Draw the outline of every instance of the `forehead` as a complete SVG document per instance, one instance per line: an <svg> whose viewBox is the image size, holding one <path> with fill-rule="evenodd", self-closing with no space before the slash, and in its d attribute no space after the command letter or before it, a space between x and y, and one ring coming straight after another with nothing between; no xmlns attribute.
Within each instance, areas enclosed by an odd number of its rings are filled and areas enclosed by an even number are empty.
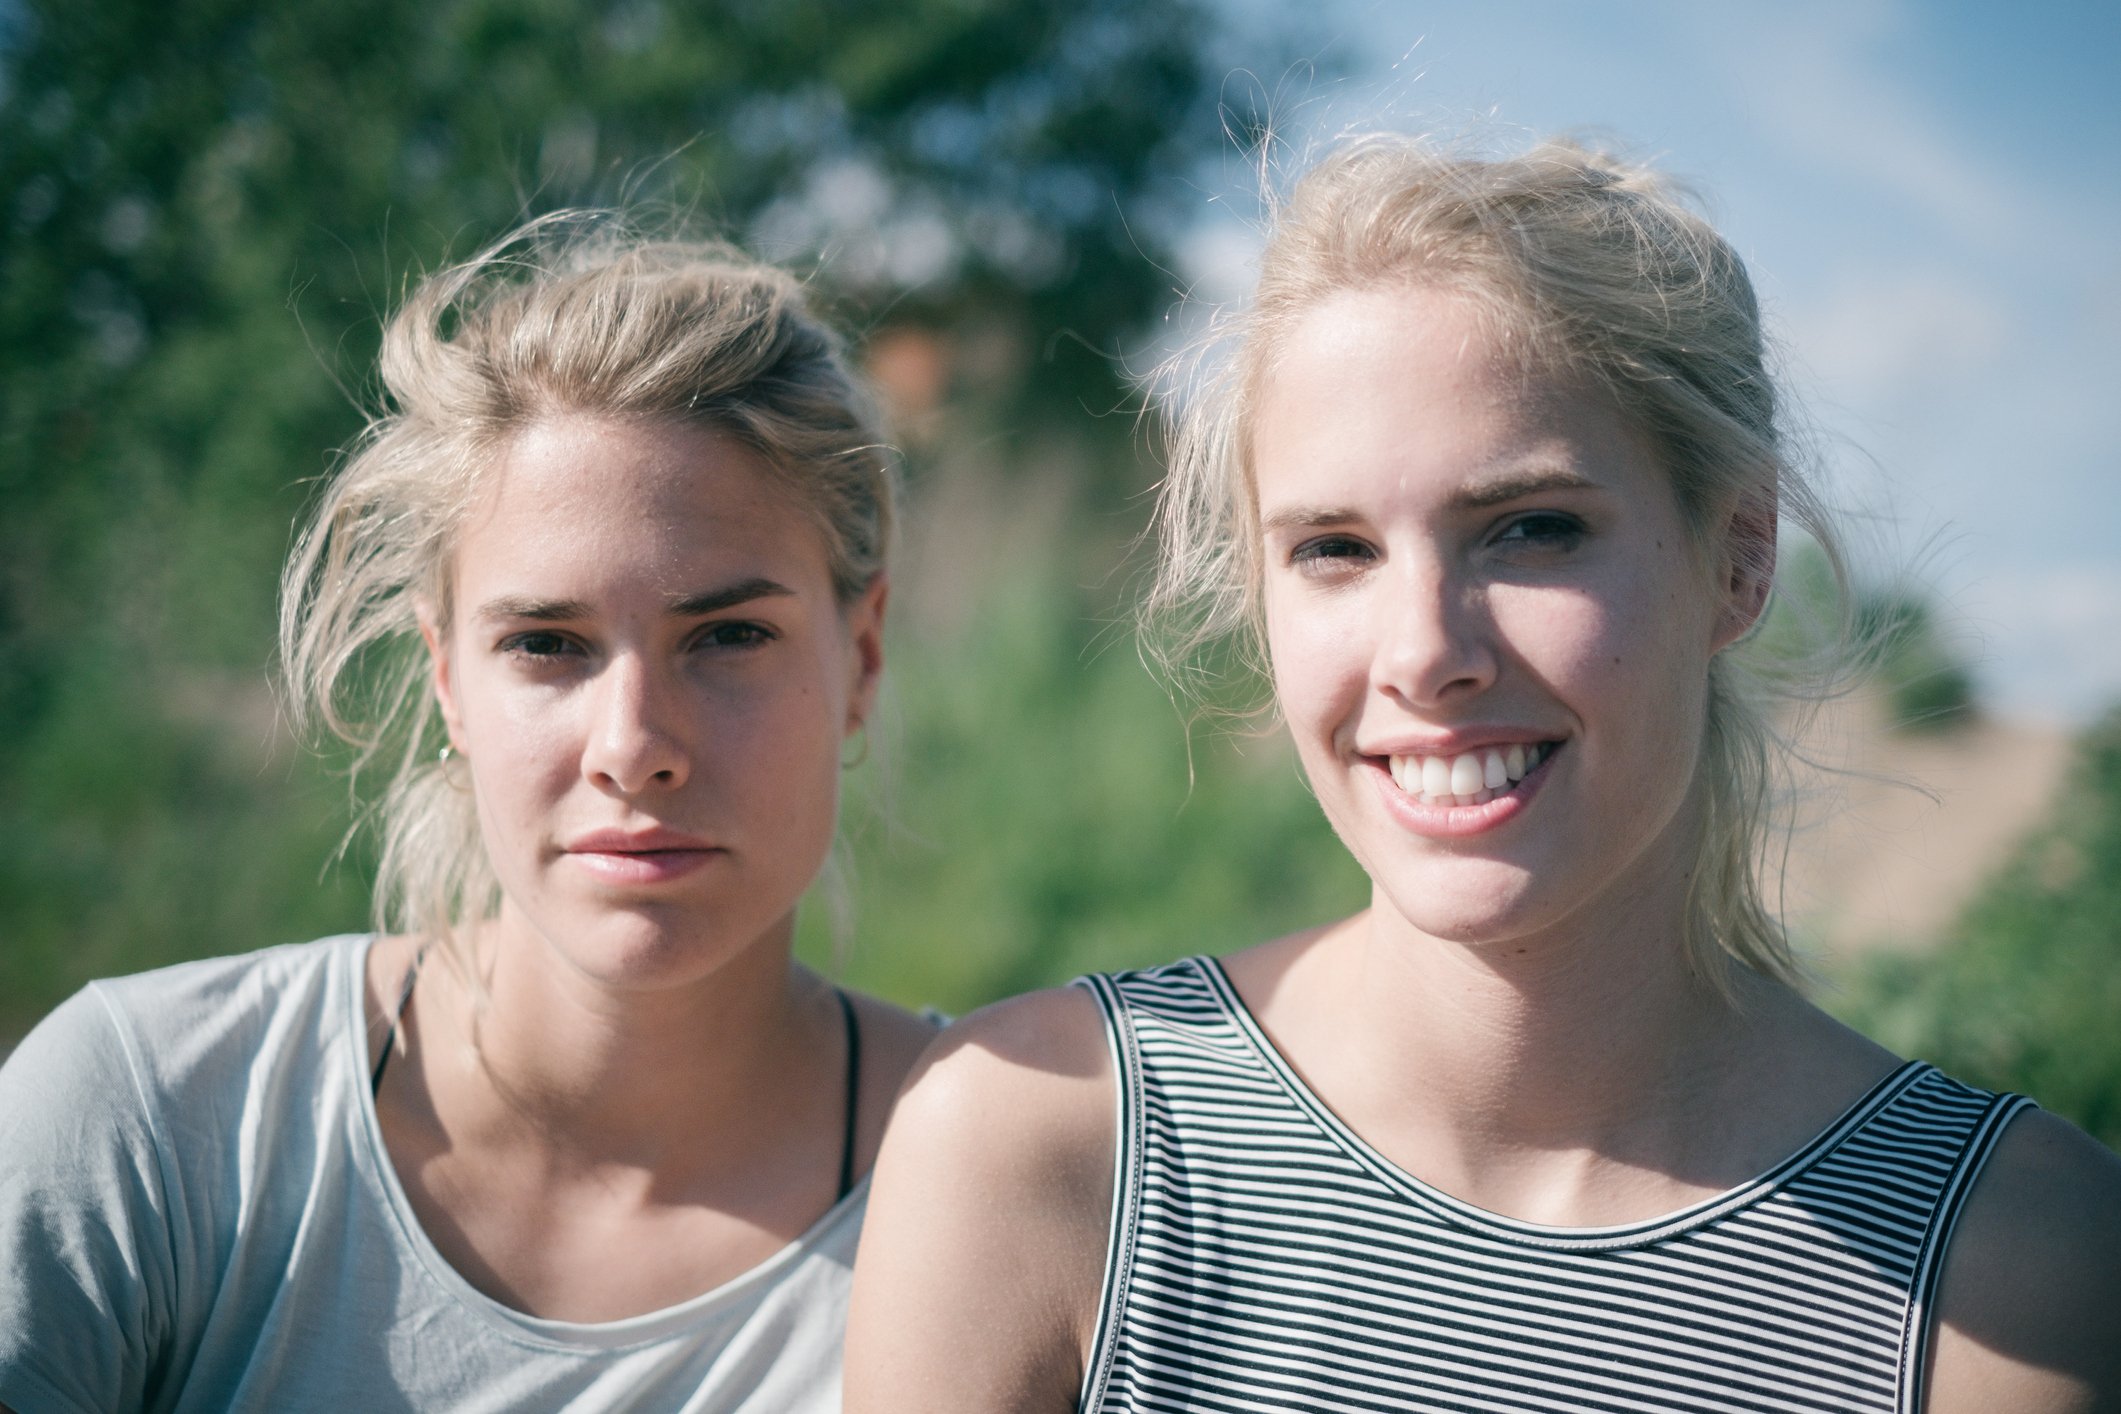
<svg viewBox="0 0 2121 1414"><path fill-rule="evenodd" d="M829 578L823 539L803 507L762 456L725 431L672 419L636 420L557 414L524 427L501 448L456 541L453 574L460 592L523 590L585 598L593 591L694 594L703 581L759 575L780 580Z"/></svg>
<svg viewBox="0 0 2121 1414"><path fill-rule="evenodd" d="M1567 473L1612 489L1668 490L1649 441L1603 392L1570 375L1539 370L1504 346L1481 308L1465 296L1433 288L1395 286L1338 292L1298 316L1263 373L1250 445L1253 487L1262 517L1293 504L1393 494L1474 499L1534 472Z"/></svg>

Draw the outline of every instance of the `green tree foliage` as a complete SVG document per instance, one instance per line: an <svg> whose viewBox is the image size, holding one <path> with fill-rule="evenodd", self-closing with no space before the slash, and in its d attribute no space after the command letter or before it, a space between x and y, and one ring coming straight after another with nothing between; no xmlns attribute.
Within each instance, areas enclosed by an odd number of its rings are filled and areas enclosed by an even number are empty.
<svg viewBox="0 0 2121 1414"><path fill-rule="evenodd" d="M1839 1008L1852 1022L1901 1052L1929 1059L1975 1084L2026 1093L2121 1150L2121 712L2115 712L2085 734L2049 825L2026 842L1960 918L1936 952L1874 955L1851 973Z"/></svg>
<svg viewBox="0 0 2121 1414"><path fill-rule="evenodd" d="M0 5L0 838L0 1034L19 1028L85 977L360 924L364 869L325 867L349 811L342 783L279 738L267 665L275 576L308 485L359 427L381 318L411 275L472 251L529 213L586 200L675 207L785 260L818 257L835 300L852 320L969 329L1022 357L986 361L979 390L1024 435L1123 398L1109 354L1164 303L1166 246L1186 173L1219 138L1204 5L1113 0L370 0L28 2ZM1094 461L1111 487L1138 485L1136 460L1121 435Z"/></svg>

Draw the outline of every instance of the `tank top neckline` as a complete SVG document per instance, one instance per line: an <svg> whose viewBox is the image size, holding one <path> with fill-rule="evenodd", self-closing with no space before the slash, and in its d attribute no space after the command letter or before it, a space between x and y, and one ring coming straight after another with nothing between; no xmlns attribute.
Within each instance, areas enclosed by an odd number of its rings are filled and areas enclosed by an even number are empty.
<svg viewBox="0 0 2121 1414"><path fill-rule="evenodd" d="M1557 1250L1596 1250L1645 1245L1696 1228L1767 1196L1836 1149L1935 1068L1921 1061L1902 1062L1810 1139L1758 1176L1671 1212L1630 1223L1587 1227L1547 1225L1511 1218L1457 1198L1410 1173L1374 1148L1339 1117L1306 1083L1259 1024L1217 957L1199 955L1183 960L1198 971L1218 1005L1280 1088L1347 1156L1398 1195L1452 1223L1508 1242Z"/></svg>

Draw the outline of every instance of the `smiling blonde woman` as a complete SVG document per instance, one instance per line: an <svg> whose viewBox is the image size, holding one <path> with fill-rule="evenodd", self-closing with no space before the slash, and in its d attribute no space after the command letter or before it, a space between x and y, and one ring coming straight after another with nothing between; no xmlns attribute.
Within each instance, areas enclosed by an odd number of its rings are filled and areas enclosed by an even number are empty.
<svg viewBox="0 0 2121 1414"><path fill-rule="evenodd" d="M1280 216L1225 373L1184 407L1161 510L1166 563L1153 607L1177 617L1180 646L1253 635L1312 790L1373 886L1362 913L1288 938L1008 1002L962 1022L922 1067L884 1153L849 1331L849 1409L978 1411L2053 1411L2121 1408L2121 1161L2057 1119L1891 1055L1809 1004L1755 879L1771 740L1741 646L1771 592L1778 519L1834 542L1786 449L1751 284L1732 249L1647 170L1566 144L1488 162L1386 137L1350 144L1311 172Z"/></svg>
<svg viewBox="0 0 2121 1414"><path fill-rule="evenodd" d="M387 765L380 935L333 938L94 984L48 1017L0 1071L0 1400L19 1411L399 1408L822 1411L837 1409L843 1314L872 1161L895 1090L929 1031L921 1020L834 987L790 959L794 915L834 836L842 750L871 708L879 673L894 470L840 349L789 276L721 246L631 240L606 221L556 217L423 284L387 328L381 367L391 406L331 482L287 572L282 641L298 708Z"/></svg>

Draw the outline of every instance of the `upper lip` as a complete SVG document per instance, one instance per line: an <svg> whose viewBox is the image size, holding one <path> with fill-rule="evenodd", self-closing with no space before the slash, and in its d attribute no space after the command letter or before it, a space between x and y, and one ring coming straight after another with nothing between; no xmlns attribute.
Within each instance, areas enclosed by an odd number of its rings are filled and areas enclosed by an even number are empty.
<svg viewBox="0 0 2121 1414"><path fill-rule="evenodd" d="M1444 734L1398 737L1357 746L1358 754L1377 758L1417 756L1422 757L1452 757L1491 748L1504 749L1514 745L1528 746L1562 740L1561 734L1522 729L1497 727L1472 729Z"/></svg>
<svg viewBox="0 0 2121 1414"><path fill-rule="evenodd" d="M701 851L717 848L706 839L662 827L626 829L610 828L591 831L568 840L564 847L570 853L634 854L679 851Z"/></svg>

